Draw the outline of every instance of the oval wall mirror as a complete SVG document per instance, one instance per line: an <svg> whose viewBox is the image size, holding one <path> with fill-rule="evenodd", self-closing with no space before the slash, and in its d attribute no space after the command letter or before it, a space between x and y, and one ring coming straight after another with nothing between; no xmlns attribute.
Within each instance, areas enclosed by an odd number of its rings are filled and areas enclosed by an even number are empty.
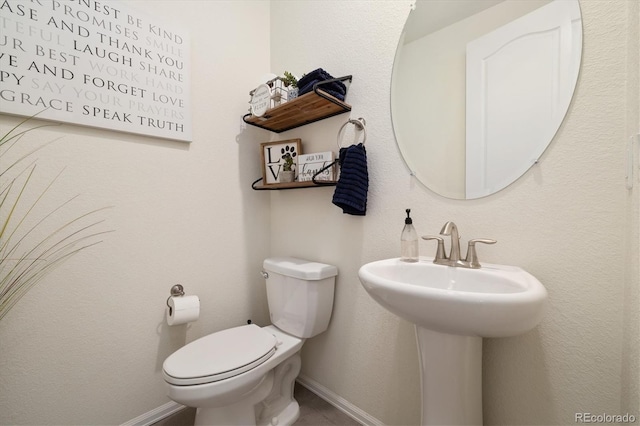
<svg viewBox="0 0 640 426"><path fill-rule="evenodd" d="M495 193L515 181L536 163L557 132L568 110L578 77L582 48L582 24L578 0L418 0L409 15L396 52L391 85L391 105L393 128L399 148L408 167L425 186L443 196L456 199L475 199Z"/></svg>

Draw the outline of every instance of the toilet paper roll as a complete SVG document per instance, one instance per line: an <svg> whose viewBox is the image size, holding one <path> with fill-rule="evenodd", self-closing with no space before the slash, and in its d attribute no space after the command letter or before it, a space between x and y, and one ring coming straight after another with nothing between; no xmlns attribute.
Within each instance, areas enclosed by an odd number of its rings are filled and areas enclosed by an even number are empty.
<svg viewBox="0 0 640 426"><path fill-rule="evenodd" d="M193 295L191 296L184 296L170 297L167 302L166 315L167 322L169 326L183 324L195 321L199 318L200 304L198 296Z"/></svg>

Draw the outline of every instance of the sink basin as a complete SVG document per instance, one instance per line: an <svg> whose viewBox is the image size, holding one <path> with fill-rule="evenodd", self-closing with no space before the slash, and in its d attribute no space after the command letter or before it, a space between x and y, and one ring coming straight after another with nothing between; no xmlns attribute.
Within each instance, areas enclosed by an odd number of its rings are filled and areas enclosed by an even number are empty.
<svg viewBox="0 0 640 426"><path fill-rule="evenodd" d="M396 258L370 262L359 269L359 277L364 287L371 297L389 311L421 327L438 332L466 336L489 337L505 337L519 335L532 329L541 321L547 294L546 289L535 277L518 267L483 263L482 269L471 269L433 264L431 259L421 257L419 262L407 263Z"/></svg>

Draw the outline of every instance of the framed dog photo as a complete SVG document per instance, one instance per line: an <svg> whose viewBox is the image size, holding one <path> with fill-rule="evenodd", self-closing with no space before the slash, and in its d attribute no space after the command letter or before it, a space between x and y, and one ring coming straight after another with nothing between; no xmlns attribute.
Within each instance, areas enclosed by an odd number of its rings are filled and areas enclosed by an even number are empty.
<svg viewBox="0 0 640 426"><path fill-rule="evenodd" d="M287 178L287 175L295 176L295 171L297 167L297 163L298 157L301 153L301 139L291 139L287 140L261 143L262 176L264 185L271 185L286 182L290 182L294 180L290 177ZM285 173L290 169L294 173Z"/></svg>

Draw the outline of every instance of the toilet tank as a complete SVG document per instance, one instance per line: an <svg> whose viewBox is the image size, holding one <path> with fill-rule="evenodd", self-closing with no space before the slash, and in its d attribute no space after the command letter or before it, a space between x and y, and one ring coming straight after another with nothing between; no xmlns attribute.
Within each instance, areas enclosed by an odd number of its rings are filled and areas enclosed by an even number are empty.
<svg viewBox="0 0 640 426"><path fill-rule="evenodd" d="M327 329L331 316L333 304L335 281L338 272L335 266L315 262L291 257L271 258L264 260L263 267L265 273L267 294L271 323L286 333L302 338L309 338L323 332Z"/></svg>

